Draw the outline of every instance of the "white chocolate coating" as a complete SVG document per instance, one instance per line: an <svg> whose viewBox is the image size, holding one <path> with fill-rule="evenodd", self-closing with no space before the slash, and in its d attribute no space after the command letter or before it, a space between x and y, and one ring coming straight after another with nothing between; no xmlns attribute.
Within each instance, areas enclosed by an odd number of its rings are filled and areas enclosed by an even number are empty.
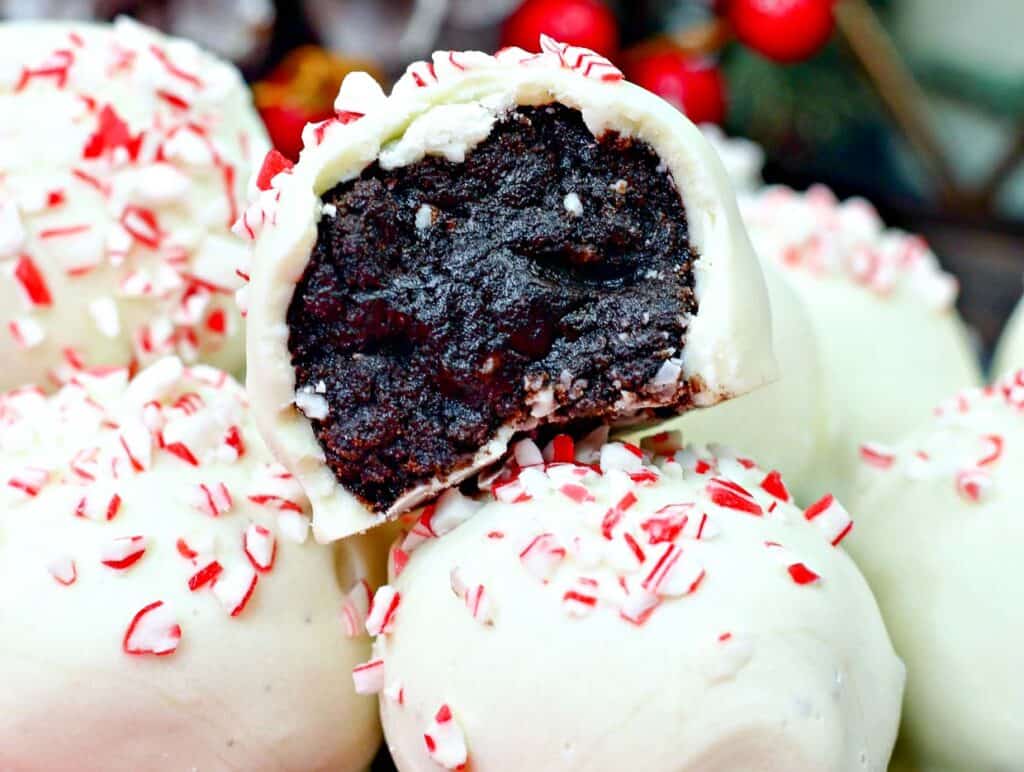
<svg viewBox="0 0 1024 772"><path fill-rule="evenodd" d="M1017 306L1007 322L998 342L992 364L992 373L995 378L1012 373L1024 366L1024 302L1018 302Z"/></svg>
<svg viewBox="0 0 1024 772"><path fill-rule="evenodd" d="M212 367L184 370L177 359L155 363L126 387L123 370L99 378L81 375L48 400L35 389L0 396L0 756L0 770L164 770L357 770L367 767L381 739L374 700L354 694L349 670L369 654L370 640L358 633L349 638L342 616L348 586L383 569L363 542L347 542L332 549L308 541L308 506L295 484L280 475L247 418L244 392L238 384ZM133 615L159 600L165 604L145 614L129 635Z"/></svg>
<svg viewBox="0 0 1024 772"><path fill-rule="evenodd" d="M838 429L837 444L825 469L826 483L841 499L848 497L857 466L857 450L863 441L891 441L927 420L933 405L958 389L981 384L980 368L954 304L958 288L954 278L942 272L923 239L885 227L870 203L857 198L839 203L828 189L817 185L803 194L782 188L769 188L741 202L745 221L760 258L776 263L804 303L818 337L830 403Z"/></svg>
<svg viewBox="0 0 1024 772"><path fill-rule="evenodd" d="M112 25L48 23L0 23L0 358L4 363L0 390L31 383L59 385L78 367L150 362L172 352L189 361L206 361L239 374L243 366L243 324L230 294L242 283L235 271L246 266L247 250L229 231L241 205L253 158L260 159L268 143L244 82L234 68L185 41L168 38L123 18Z"/></svg>
<svg viewBox="0 0 1024 772"><path fill-rule="evenodd" d="M777 374L771 350L769 311L762 277L739 216L726 172L700 131L660 98L625 82L609 62L586 50L567 48L546 38L544 54L534 55L512 48L493 57L477 52L439 52L430 63L414 63L388 96L364 73L348 77L336 103L339 118L305 129L306 146L298 164L287 173L278 174L241 221L239 230L255 236L261 229L248 296L248 358L262 366L250 373L249 386L256 421L275 454L299 478L313 503L316 538L329 541L366 528L381 520L334 480L307 418L294 405L297 385L287 346L286 310L315 243L322 193L359 173L378 158L385 168L411 163L429 153L458 161L489 133L493 123L514 106L557 102L581 111L584 121L596 136L610 129L646 142L659 155L677 187L686 210L690 240L699 256L694 265L698 313L692 318L670 387L674 390L683 379L699 384L695 399L701 404L712 404L760 386ZM514 429L505 426L467 467L412 492L384 514L397 515L502 454ZM636 395L624 394L622 402L637 412L646 406Z"/></svg>
<svg viewBox="0 0 1024 772"><path fill-rule="evenodd" d="M766 260L763 267L772 307L773 348L778 359L781 373L779 380L740 397L703 409L691 411L680 417L636 433L634 437L649 436L661 431L679 430L688 443L723 443L758 461L767 468L780 470L798 502L809 502L821 494L821 478L835 444L838 427L829 396L815 332L801 300L774 264Z"/></svg>
<svg viewBox="0 0 1024 772"><path fill-rule="evenodd" d="M645 461L616 443L575 455L580 461L599 457L602 473L564 463L524 468L515 481L496 484L495 497L465 522L439 538L416 539L415 528L402 546L415 546L401 572L376 596L370 616L397 592L398 601L375 642L374 656L381 661L381 710L386 740L400 772L425 772L466 762L480 772L518 769L669 772L798 772L886 770L896 733L904 675L866 582L844 552L830 543L845 526L840 507L815 521L761 487L766 473L727 456L702 456L689 450ZM509 485L518 485L533 499L510 504ZM517 445L516 455L526 461L539 454ZM446 705L453 721L437 721ZM565 484L583 487L570 497ZM757 508L758 515L732 507Z"/></svg>
<svg viewBox="0 0 1024 772"><path fill-rule="evenodd" d="M1024 493L1024 370L1007 376L988 391L972 390L946 402L935 419L890 447L873 447L860 464L859 494L850 501L858 523L848 547L872 585L897 650L907 663L908 677L901 741L915 767L925 772L993 772L1019 769L1024 755L1024 682L1020 670L1024 636L1019 600L1024 596L1024 570L1020 558L1020 514Z"/></svg>

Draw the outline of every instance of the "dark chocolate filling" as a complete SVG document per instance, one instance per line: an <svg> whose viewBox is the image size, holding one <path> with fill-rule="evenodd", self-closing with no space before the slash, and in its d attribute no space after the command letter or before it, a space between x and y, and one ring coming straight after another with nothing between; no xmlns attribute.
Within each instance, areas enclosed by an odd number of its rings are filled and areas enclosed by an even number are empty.
<svg viewBox="0 0 1024 772"><path fill-rule="evenodd" d="M515 109L460 164L433 157L388 172L376 164L322 196L337 212L320 220L316 245L288 309L289 347L299 386L323 384L330 414L311 424L338 481L377 511L387 509L404 491L465 465L502 425L528 422L537 388L553 387L558 421L613 420L624 411L615 405L624 389L651 399L650 383L667 357L678 354L686 333L686 318L696 310L687 222L678 190L650 146L610 132L595 140L576 110L553 105ZM660 400L665 412L676 412L691 402L686 385Z"/></svg>

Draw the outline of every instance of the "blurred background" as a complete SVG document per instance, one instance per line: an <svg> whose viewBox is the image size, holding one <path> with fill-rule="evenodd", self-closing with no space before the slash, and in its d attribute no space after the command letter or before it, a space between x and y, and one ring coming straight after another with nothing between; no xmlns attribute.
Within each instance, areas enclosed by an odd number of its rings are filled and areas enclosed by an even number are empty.
<svg viewBox="0 0 1024 772"><path fill-rule="evenodd" d="M328 116L340 80L351 69L367 69L385 81L396 78L408 62L441 47L493 50L505 44L534 48L540 31L603 52L624 69L629 78L673 101L696 121L718 123L729 135L747 137L766 148L765 179L803 189L812 182L826 182L842 197L862 195L872 200L891 224L924 234L962 286L961 310L988 349L1021 293L1024 270L1024 47L1018 39L1024 24L1023 0L614 0L199 0L132 2L113 0L0 0L0 18L109 18L126 12L169 32L193 39L238 63L254 86L257 103L277 146L287 154L296 154L302 124Z"/></svg>

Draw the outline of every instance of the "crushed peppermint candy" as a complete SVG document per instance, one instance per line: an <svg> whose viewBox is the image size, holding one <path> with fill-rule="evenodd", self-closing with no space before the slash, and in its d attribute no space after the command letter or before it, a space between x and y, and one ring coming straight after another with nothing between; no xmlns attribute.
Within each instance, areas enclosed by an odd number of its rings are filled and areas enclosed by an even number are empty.
<svg viewBox="0 0 1024 772"><path fill-rule="evenodd" d="M372 636L392 633L396 615L401 601L401 594L393 587L389 585L384 585L377 590L373 597L366 619L365 625L367 633Z"/></svg>
<svg viewBox="0 0 1024 772"><path fill-rule="evenodd" d="M559 434L541 452L531 440L516 444L503 468L490 472L479 484L502 520L480 532L482 543L506 553L512 548L521 568L549 597L556 598L567 616L583 620L608 608L631 625L644 626L666 603L683 603L715 582L719 551L727 548L733 534L755 529L803 528L820 535L822 548L836 548L852 528L852 518L833 496L825 496L805 510L797 509L780 473L762 471L754 462L721 448L709 449L710 456L696 449L677 447L681 439L656 438L657 451L615 441L594 449ZM484 585L461 565L450 570L451 591L480 623L488 624L496 598L500 603L501 583ZM409 525L391 555L393 580L401 587L402 568L418 559L415 547L434 537L434 511L429 507ZM823 581L812 561L797 555L773 539L761 537L766 562L782 564L786 580L805 588ZM383 620L385 605L396 599L399 590L390 588L382 600L373 602ZM565 496L564 480L572 480L586 495ZM518 491L517 496L502 496L509 488ZM379 620L369 631L384 629ZM478 516L488 516L487 505Z"/></svg>
<svg viewBox="0 0 1024 772"><path fill-rule="evenodd" d="M958 293L958 283L954 277L942 271L937 258L921 237L886 227L873 206L859 197L840 202L827 187L816 185L801 193L782 187L769 187L753 195L741 197L741 209L753 243L759 255L772 260L786 269L821 278L842 278L883 299L904 292L937 311L952 308Z"/></svg>
<svg viewBox="0 0 1024 772"><path fill-rule="evenodd" d="M892 448L867 443L860 448L861 465L879 476L897 476L915 484L933 484L936 480L946 485L963 501L972 505L982 504L996 491L1000 477L1016 474L1013 465L1005 461L1015 438L1006 430L1024 415L1024 369L1006 375L987 387L966 389L946 400L935 409L933 423Z"/></svg>
<svg viewBox="0 0 1024 772"><path fill-rule="evenodd" d="M345 601L342 608L342 618L347 638L357 638L366 630L367 619L374 595L372 588L364 578L355 583L345 596Z"/></svg>
<svg viewBox="0 0 1024 772"><path fill-rule="evenodd" d="M494 615L490 596L483 584L469 582L464 576L462 571L457 567L452 569L450 576L451 588L456 597L462 601L473 618L482 625L494 625Z"/></svg>
<svg viewBox="0 0 1024 772"><path fill-rule="evenodd" d="M377 658L355 666L352 671L353 682L356 693L362 695L368 695L377 694L383 691L385 687L385 665L383 659Z"/></svg>
<svg viewBox="0 0 1024 772"><path fill-rule="evenodd" d="M236 249L227 232L238 215L253 145L265 140L251 133L247 117L226 112L244 86L232 67L123 17L107 28L68 29L65 41L53 41L51 50L34 50L11 62L14 80L0 79L0 90L16 109L20 99L36 99L47 92L64 92L77 98L52 102L70 107L53 117L55 126L67 125L68 157L25 174L9 174L6 158L0 158L0 271L17 290L23 302L0 313L0 326L9 332L16 350L32 350L45 340L54 321L87 313L95 330L78 330L86 362L93 354L85 336L122 339L133 344L135 359L143 365L171 352L189 360L224 346L228 326L223 303L211 326L202 311L216 298L223 300L242 284L230 263L245 259L245 249ZM21 143L37 141L34 127L12 122L8 157L15 157ZM41 369L32 377L41 380L48 374L60 384L67 378L56 353L38 359ZM113 272L109 291L97 293L98 283L81 283L103 268ZM48 316L37 312L67 306L73 311ZM123 94L138 96L127 111ZM125 313L124 300L131 299L132 314ZM207 269L219 263L213 277Z"/></svg>
<svg viewBox="0 0 1024 772"><path fill-rule="evenodd" d="M137 611L131 620L124 634L122 646L125 653L131 655L143 655L166 656L173 654L179 645L182 635L182 630L172 610L162 601L155 601Z"/></svg>
<svg viewBox="0 0 1024 772"><path fill-rule="evenodd" d="M460 728L456 723L449 706L445 703L436 712L424 735L424 742L429 757L436 763L449 770L457 770L466 766L468 759L468 752L464 736Z"/></svg>
<svg viewBox="0 0 1024 772"><path fill-rule="evenodd" d="M192 593L210 593L223 607L229 620L250 610L259 580L272 581L284 530L274 527L281 515L297 516L308 526L305 500L292 477L276 464L261 461L247 448L246 395L243 388L226 374L205 366L187 367L175 358L157 361L131 378L127 368L82 368L52 397L31 386L0 394L0 464L16 460L0 493L7 498L9 516L56 502L54 514L91 521L87 527L101 535L92 555L62 553L40 561L40 565L60 586L84 586L104 572L116 572L125 583L150 584L162 571L139 571L140 564L169 559L175 564L174 581ZM124 637L123 650L131 654L169 654L176 646L181 630L164 604L151 605L137 612ZM174 508L173 536L159 538L149 512L162 512L168 504ZM362 589L363 603L353 594L355 625L361 630L369 603L369 587ZM256 494L234 496L228 485L249 477ZM233 530L233 538L224 538L224 529Z"/></svg>

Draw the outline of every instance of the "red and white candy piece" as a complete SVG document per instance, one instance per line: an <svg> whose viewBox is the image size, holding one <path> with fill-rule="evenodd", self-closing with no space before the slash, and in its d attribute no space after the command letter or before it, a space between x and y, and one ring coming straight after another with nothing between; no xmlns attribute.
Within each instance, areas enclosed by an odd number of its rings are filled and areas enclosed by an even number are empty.
<svg viewBox="0 0 1024 772"><path fill-rule="evenodd" d="M791 501L791 495L782 478L781 474L777 471L770 471L761 482L760 487L767 493L780 501L787 503Z"/></svg>
<svg viewBox="0 0 1024 772"><path fill-rule="evenodd" d="M853 521L850 515L832 494L828 494L807 508L804 513L805 519L815 525L823 534L832 546L837 546L851 531L853 527Z"/></svg>
<svg viewBox="0 0 1024 772"><path fill-rule="evenodd" d="M147 550L148 540L144 535L132 535L134 536L119 537L106 544L101 550L100 560L102 564L112 569L121 571L126 570L139 561Z"/></svg>
<svg viewBox="0 0 1024 772"><path fill-rule="evenodd" d="M633 444L615 442L608 444L601 448L600 455L600 469L605 475L614 469L628 473L641 471L643 467L643 451Z"/></svg>
<svg viewBox="0 0 1024 772"><path fill-rule="evenodd" d="M182 631L172 610L162 601L156 601L144 607L136 613L126 629L122 643L122 649L127 654L164 656L172 654L177 648L182 636Z"/></svg>
<svg viewBox="0 0 1024 772"><path fill-rule="evenodd" d="M627 621L641 627L650 617L660 604L662 600L656 594L645 589L636 581L623 581L623 585L626 595L620 607L620 616Z"/></svg>
<svg viewBox="0 0 1024 772"><path fill-rule="evenodd" d="M25 305L30 309L48 307L53 305L53 298L45 278L37 263L30 256L22 255L10 264L8 269L15 285Z"/></svg>
<svg viewBox="0 0 1024 772"><path fill-rule="evenodd" d="M551 533L541 533L533 538L520 553L519 557L523 565L531 574L545 583L549 581L566 556L566 549L558 541L557 537Z"/></svg>
<svg viewBox="0 0 1024 772"><path fill-rule="evenodd" d="M382 692L382 696L400 706L404 706L405 702L405 692L403 684L399 681L395 681L385 687Z"/></svg>
<svg viewBox="0 0 1024 772"><path fill-rule="evenodd" d="M426 540L440 537L450 532L467 520L475 513L480 506L456 489L449 489L434 503L424 508L416 523L404 539L401 546L406 552L410 552Z"/></svg>
<svg viewBox="0 0 1024 772"><path fill-rule="evenodd" d="M51 560L47 565L47 569L56 582L64 586L70 586L76 582L77 578L77 569L75 561L70 557L66 555L61 555Z"/></svg>
<svg viewBox="0 0 1024 772"><path fill-rule="evenodd" d="M541 51L556 55L563 66L586 77L609 83L613 83L623 80L623 73L606 58L589 49L569 45L555 40L549 36L542 34L540 38Z"/></svg>
<svg viewBox="0 0 1024 772"><path fill-rule="evenodd" d="M751 493L737 483L727 478L711 478L706 487L706 491L712 502L721 507L756 516L763 516L763 509L756 501Z"/></svg>
<svg viewBox="0 0 1024 772"><path fill-rule="evenodd" d="M588 577L579 577L572 588L565 591L562 599L563 607L566 613L574 617L581 617L589 615L596 607L599 601L599 582L595 579Z"/></svg>
<svg viewBox="0 0 1024 772"><path fill-rule="evenodd" d="M793 582L799 585L807 585L819 582L821 578L819 574L813 570L780 543L772 541L766 541L765 546L777 561L784 566Z"/></svg>
<svg viewBox="0 0 1024 772"><path fill-rule="evenodd" d="M961 469L956 474L955 483L958 494L966 500L972 503L980 503L991 490L993 482L992 477L987 471L976 468Z"/></svg>
<svg viewBox="0 0 1024 772"><path fill-rule="evenodd" d="M363 634L366 627L367 618L373 599L374 594L369 584L364 578L355 583L346 595L342 610L342 618L347 638L355 638Z"/></svg>
<svg viewBox="0 0 1024 772"><path fill-rule="evenodd" d="M454 720L450 707L446 703L439 708L424 735L424 742L429 757L436 763L449 770L456 770L465 766L468 760L468 752L464 736L461 730Z"/></svg>
<svg viewBox="0 0 1024 772"><path fill-rule="evenodd" d="M385 687L385 670L384 659L376 658L355 666L352 671L353 682L356 693L362 695L368 695L377 694L383 691Z"/></svg>
<svg viewBox="0 0 1024 772"><path fill-rule="evenodd" d="M397 612L401 602L401 594L393 587L389 585L382 585L374 595L366 620L366 630L369 635L375 636L392 633Z"/></svg>
<svg viewBox="0 0 1024 772"><path fill-rule="evenodd" d="M702 562L673 543L663 544L660 550L652 555L650 566L641 583L641 587L649 593L663 597L679 597L695 592L706 575Z"/></svg>
<svg viewBox="0 0 1024 772"><path fill-rule="evenodd" d="M860 448L859 453L861 461L865 464L874 468L883 470L891 468L894 464L896 460L896 456L893 451L881 445L873 443L865 443Z"/></svg>
<svg viewBox="0 0 1024 772"><path fill-rule="evenodd" d="M601 526L602 536L610 541L613 537L613 532L622 520L628 510L636 504L638 500L635 494L631 491L627 491L614 506L609 509L604 515Z"/></svg>
<svg viewBox="0 0 1024 772"><path fill-rule="evenodd" d="M221 563L212 557L208 557L205 562L195 561L200 567L189 577L188 584L190 591L195 592L207 586L211 586L216 583L223 571L223 567Z"/></svg>
<svg viewBox="0 0 1024 772"><path fill-rule="evenodd" d="M233 506L233 501L230 491L224 483L220 482L213 483L197 483L189 490L188 499L191 506L198 511L210 517L218 517L229 512Z"/></svg>
<svg viewBox="0 0 1024 772"><path fill-rule="evenodd" d="M272 532L261 524L251 523L243 534L243 549L253 568L262 573L270 571L273 567L277 550L276 540Z"/></svg>
<svg viewBox="0 0 1024 772"><path fill-rule="evenodd" d="M48 470L37 467L24 467L9 478L7 482L8 487L19 492L30 499L37 496L44 486L49 482L50 474Z"/></svg>
<svg viewBox="0 0 1024 772"><path fill-rule="evenodd" d="M460 568L454 567L450 574L450 580L452 591L465 605L473 619L483 625L490 626L494 623L493 610L490 595L483 584L467 581Z"/></svg>
<svg viewBox="0 0 1024 772"><path fill-rule="evenodd" d="M229 570L226 575L219 576L214 583L212 589L214 594L231 617L237 617L244 611L253 596L258 580L258 573L250 566L241 564Z"/></svg>

